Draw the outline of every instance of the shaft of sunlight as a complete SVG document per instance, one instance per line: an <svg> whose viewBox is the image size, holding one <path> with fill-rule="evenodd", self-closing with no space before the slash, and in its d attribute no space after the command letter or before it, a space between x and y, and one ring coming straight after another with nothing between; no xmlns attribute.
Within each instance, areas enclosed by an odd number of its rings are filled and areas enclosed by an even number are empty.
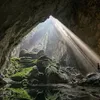
<svg viewBox="0 0 100 100"><path fill-rule="evenodd" d="M82 63L87 71L88 72L92 72L97 71L97 64L100 63L100 59L98 55L93 51L90 49L92 48L90 48L81 40L72 32L65 26L59 21L53 17L51 15L50 18L51 20L55 26L59 31L59 32L66 41L67 43L71 48L76 56L77 58L78 56L79 60L81 60Z"/></svg>

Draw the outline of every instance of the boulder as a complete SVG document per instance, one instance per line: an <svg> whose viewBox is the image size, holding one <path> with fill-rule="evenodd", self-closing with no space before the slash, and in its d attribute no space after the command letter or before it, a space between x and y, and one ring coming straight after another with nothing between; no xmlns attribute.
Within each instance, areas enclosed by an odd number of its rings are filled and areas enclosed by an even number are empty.
<svg viewBox="0 0 100 100"><path fill-rule="evenodd" d="M99 86L100 86L100 73L91 73L89 74L79 82L79 85L86 85L89 86L87 85L92 86L96 86L94 87Z"/></svg>
<svg viewBox="0 0 100 100"><path fill-rule="evenodd" d="M37 59L33 59L30 57L23 57L20 59L20 63L25 67L29 67L33 66L37 64Z"/></svg>
<svg viewBox="0 0 100 100"><path fill-rule="evenodd" d="M27 52L27 50L23 49L20 51L19 57L23 57Z"/></svg>
<svg viewBox="0 0 100 100"><path fill-rule="evenodd" d="M34 66L32 67L27 68L23 68L18 72L16 73L9 77L14 81L21 81L26 78L28 77L32 70L34 70Z"/></svg>
<svg viewBox="0 0 100 100"><path fill-rule="evenodd" d="M31 57L33 59L37 59L37 54L35 54L30 52L28 53L27 53L23 56L26 57Z"/></svg>
<svg viewBox="0 0 100 100"><path fill-rule="evenodd" d="M19 57L31 57L33 59L37 59L37 54L35 54L32 52L28 52L28 51L24 49L20 51Z"/></svg>
<svg viewBox="0 0 100 100"><path fill-rule="evenodd" d="M33 71L32 69L28 76L29 81L31 79L39 77L38 76L39 71L38 70L37 66L33 66Z"/></svg>
<svg viewBox="0 0 100 100"><path fill-rule="evenodd" d="M39 71L44 73L45 71L45 69L48 65L49 67L50 61L49 63L49 58L45 57L47 56L42 56L44 57L39 58L37 62L37 66Z"/></svg>
<svg viewBox="0 0 100 100"><path fill-rule="evenodd" d="M37 66L39 71L45 73L45 68L49 66L53 66L57 68L58 69L61 67L57 65L59 65L59 64L55 62L54 62L49 58L47 56L43 56L39 58L37 62Z"/></svg>
<svg viewBox="0 0 100 100"><path fill-rule="evenodd" d="M61 72L57 70L58 69L53 66L48 66L50 67L47 67L45 71L47 79L47 82L50 83L68 83L68 77L65 73L61 73Z"/></svg>

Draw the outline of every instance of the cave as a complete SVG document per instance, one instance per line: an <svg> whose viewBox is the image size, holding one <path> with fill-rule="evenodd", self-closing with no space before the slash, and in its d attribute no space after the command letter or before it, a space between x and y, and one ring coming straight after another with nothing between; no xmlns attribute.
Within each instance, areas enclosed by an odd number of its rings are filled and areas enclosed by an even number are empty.
<svg viewBox="0 0 100 100"><path fill-rule="evenodd" d="M1 0L0 3L0 53L0 100L82 100L99 100L100 96L99 94L100 78L100 57L99 59L100 53L100 0L87 0L89 1L83 0L47 0L49 1L41 0L15 0L17 1L11 0Z"/></svg>

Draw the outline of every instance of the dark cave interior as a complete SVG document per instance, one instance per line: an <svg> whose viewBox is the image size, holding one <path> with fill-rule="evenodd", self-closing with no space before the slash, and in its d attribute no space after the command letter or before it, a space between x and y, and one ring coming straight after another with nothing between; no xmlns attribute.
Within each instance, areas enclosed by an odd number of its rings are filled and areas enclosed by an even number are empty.
<svg viewBox="0 0 100 100"><path fill-rule="evenodd" d="M21 0L1 0L0 3L0 53L0 96L0 100L99 100L100 96L99 91L100 93L100 73L99 71L100 67L99 62L100 64L99 54L100 56L100 0L69 0ZM54 20L50 21L50 14ZM58 22L56 21L58 18Z"/></svg>

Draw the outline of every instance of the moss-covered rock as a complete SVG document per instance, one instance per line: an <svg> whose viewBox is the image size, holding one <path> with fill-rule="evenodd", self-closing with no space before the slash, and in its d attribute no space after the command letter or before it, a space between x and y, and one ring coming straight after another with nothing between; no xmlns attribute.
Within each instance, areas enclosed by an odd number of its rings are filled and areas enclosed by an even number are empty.
<svg viewBox="0 0 100 100"><path fill-rule="evenodd" d="M10 76L14 74L19 71L20 71L20 69L22 66L20 62L20 58L16 57L14 57L10 59L10 63L8 67L8 68L5 69L3 73L4 75L4 77L8 78Z"/></svg>
<svg viewBox="0 0 100 100"><path fill-rule="evenodd" d="M62 73L60 69L60 65L61 64L57 63L51 59L44 55L42 54L44 53L39 52L38 54L39 58L38 59L34 59L30 57L25 57L15 58L11 58L11 60L12 66L16 66L18 67L11 67L11 70L10 68L6 70L8 71L7 74L8 72L7 76L8 74L8 78L10 74L10 77L13 81L22 82L22 84L20 85L24 86L23 83L25 79L27 79L27 84L34 84L45 83L43 84L50 83L67 83L68 81L68 75L67 77L66 73ZM19 82L18 84L20 84ZM41 55L43 56L40 56Z"/></svg>
<svg viewBox="0 0 100 100"><path fill-rule="evenodd" d="M61 72L57 70L57 68L53 66L48 66L50 67L47 67L45 71L47 78L48 83L67 83L68 81L68 76L66 74L62 73Z"/></svg>
<svg viewBox="0 0 100 100"><path fill-rule="evenodd" d="M15 81L20 81L26 77L27 77L29 73L33 70L33 67L28 67L30 68L21 68L23 69L19 72L18 72L15 74L11 76L11 79Z"/></svg>
<svg viewBox="0 0 100 100"><path fill-rule="evenodd" d="M46 56L43 56L39 58L37 62L37 66L39 71L45 73L45 68L52 65L52 66L57 67L58 67L56 63L51 60L51 59Z"/></svg>
<svg viewBox="0 0 100 100"><path fill-rule="evenodd" d="M39 72L37 66L33 66L33 68L30 72L28 76L30 76L28 78L30 79L37 78Z"/></svg>
<svg viewBox="0 0 100 100"><path fill-rule="evenodd" d="M15 99L20 100L32 100L32 99L27 92L27 91L21 88L9 88L9 91L10 89L13 93L12 98L14 99L12 100L17 100Z"/></svg>

